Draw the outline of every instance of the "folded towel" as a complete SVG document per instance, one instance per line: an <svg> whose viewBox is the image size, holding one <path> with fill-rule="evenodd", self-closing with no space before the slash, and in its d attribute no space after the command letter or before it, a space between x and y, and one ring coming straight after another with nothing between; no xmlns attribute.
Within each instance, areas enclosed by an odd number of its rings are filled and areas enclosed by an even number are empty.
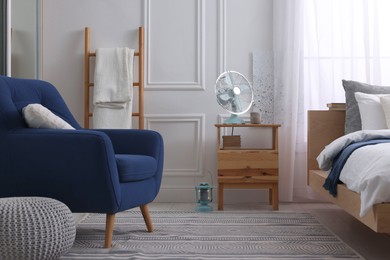
<svg viewBox="0 0 390 260"><path fill-rule="evenodd" d="M94 95L93 99L94 105L101 107L114 108L120 109L125 107L127 102L131 101L132 97L132 93L133 71L132 67L134 54L134 50L127 48L102 48L96 50L96 58L94 80Z"/></svg>
<svg viewBox="0 0 390 260"><path fill-rule="evenodd" d="M94 108L92 120L92 127L95 129L132 129L132 119L131 115L132 113L132 109L131 102L127 102L123 109L114 109L96 106Z"/></svg>
<svg viewBox="0 0 390 260"><path fill-rule="evenodd" d="M127 48L104 48L102 49L97 49L96 54L93 101L94 106L93 117L93 128L126 128L124 129L131 128L132 116L133 74L133 67L134 50Z"/></svg>

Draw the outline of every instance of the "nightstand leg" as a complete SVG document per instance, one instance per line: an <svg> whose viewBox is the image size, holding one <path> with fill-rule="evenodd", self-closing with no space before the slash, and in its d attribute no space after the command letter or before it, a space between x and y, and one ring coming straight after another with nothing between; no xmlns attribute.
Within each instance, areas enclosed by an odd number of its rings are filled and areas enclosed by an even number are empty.
<svg viewBox="0 0 390 260"><path fill-rule="evenodd" d="M273 188L270 188L269 191L269 205L273 205Z"/></svg>
<svg viewBox="0 0 390 260"><path fill-rule="evenodd" d="M278 196L278 183L277 183L273 185L272 191L273 195L272 193L272 197L273 201L272 199L273 210L278 210L278 203L279 205Z"/></svg>
<svg viewBox="0 0 390 260"><path fill-rule="evenodd" d="M224 187L223 184L218 184L218 210L223 210L223 204L224 202L223 203L224 191L223 192Z"/></svg>

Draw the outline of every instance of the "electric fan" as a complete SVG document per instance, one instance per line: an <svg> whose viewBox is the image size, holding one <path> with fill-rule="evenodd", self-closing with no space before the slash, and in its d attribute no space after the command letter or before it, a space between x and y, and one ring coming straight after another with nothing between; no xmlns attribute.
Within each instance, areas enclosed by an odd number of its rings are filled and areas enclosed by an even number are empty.
<svg viewBox="0 0 390 260"><path fill-rule="evenodd" d="M216 81L215 90L217 101L221 107L228 111L232 115L224 121L224 124L245 124L244 120L240 119L238 115L246 113L250 108L253 102L253 90L251 85L247 79L240 73L235 71L226 71L220 75Z"/></svg>

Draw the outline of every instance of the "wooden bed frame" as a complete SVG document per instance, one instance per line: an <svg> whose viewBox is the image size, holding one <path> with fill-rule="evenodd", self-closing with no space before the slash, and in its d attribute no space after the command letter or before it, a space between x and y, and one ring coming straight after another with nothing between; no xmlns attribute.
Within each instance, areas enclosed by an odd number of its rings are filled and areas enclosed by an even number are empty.
<svg viewBox="0 0 390 260"><path fill-rule="evenodd" d="M345 110L331 110L314 110L308 111L308 148L307 155L308 183L310 187L333 203L337 205L376 232L381 233L386 233L390 234L390 203L377 204L363 217L359 216L361 202L359 194L350 190L343 184L337 184L338 196L334 198L329 192L322 187L327 175L325 171L319 170L316 158L326 145L344 134Z"/></svg>

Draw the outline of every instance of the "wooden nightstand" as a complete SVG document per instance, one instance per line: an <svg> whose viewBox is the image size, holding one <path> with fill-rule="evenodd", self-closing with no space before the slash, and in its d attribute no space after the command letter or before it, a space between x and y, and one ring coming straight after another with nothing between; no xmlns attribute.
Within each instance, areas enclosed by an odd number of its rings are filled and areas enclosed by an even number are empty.
<svg viewBox="0 0 390 260"><path fill-rule="evenodd" d="M218 210L223 210L224 200L224 189L234 188L245 189L269 189L269 202L272 206L274 210L278 210L278 192L279 170L278 141L278 128L282 125L274 124L270 125L260 124L216 124L217 129L218 151ZM237 128L241 127L260 128L272 128L272 147L268 149L260 148L253 148L249 149L244 147L223 147L221 143L221 128L232 127Z"/></svg>

